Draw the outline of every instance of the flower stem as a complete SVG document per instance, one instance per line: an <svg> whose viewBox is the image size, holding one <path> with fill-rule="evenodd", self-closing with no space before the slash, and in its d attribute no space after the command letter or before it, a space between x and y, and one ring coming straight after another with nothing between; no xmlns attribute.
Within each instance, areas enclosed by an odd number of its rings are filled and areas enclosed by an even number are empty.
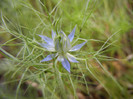
<svg viewBox="0 0 133 99"><path fill-rule="evenodd" d="M53 66L54 68L55 77L56 81L58 87L57 88L59 89L57 89L59 92L59 96L60 94L61 99L68 99L66 95L66 93L64 85L62 79L61 74L58 69L57 66L57 60L54 60Z"/></svg>

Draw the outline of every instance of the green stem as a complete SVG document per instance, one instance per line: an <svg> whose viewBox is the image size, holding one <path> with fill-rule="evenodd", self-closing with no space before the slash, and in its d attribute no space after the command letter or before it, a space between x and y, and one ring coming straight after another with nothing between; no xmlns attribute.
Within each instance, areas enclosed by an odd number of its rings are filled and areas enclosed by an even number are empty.
<svg viewBox="0 0 133 99"><path fill-rule="evenodd" d="M57 60L54 60L53 66L55 71L54 70L55 74L55 78L59 89L58 92L59 90L59 94L61 98L62 99L67 99L65 88L62 80L61 74L58 69L57 66Z"/></svg>

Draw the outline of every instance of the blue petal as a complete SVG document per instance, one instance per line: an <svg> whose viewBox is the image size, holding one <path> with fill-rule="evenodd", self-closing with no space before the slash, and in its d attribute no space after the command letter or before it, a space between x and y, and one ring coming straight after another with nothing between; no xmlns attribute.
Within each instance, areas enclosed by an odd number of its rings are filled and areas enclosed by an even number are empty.
<svg viewBox="0 0 133 99"><path fill-rule="evenodd" d="M54 54L50 54L52 55L48 55L47 57L40 61L41 62L49 61L53 59L54 58Z"/></svg>
<svg viewBox="0 0 133 99"><path fill-rule="evenodd" d="M52 29L52 37L53 41L56 36L56 31L55 33Z"/></svg>
<svg viewBox="0 0 133 99"><path fill-rule="evenodd" d="M79 50L82 46L85 46L83 45L87 42L83 42L83 43L76 45L69 50L70 51L75 51Z"/></svg>
<svg viewBox="0 0 133 99"><path fill-rule="evenodd" d="M57 59L58 61L62 62L64 59L65 58L61 55L59 55Z"/></svg>
<svg viewBox="0 0 133 99"><path fill-rule="evenodd" d="M67 52L67 57L70 62L78 63L80 62L76 60L74 56L68 53Z"/></svg>
<svg viewBox="0 0 133 99"><path fill-rule="evenodd" d="M70 42L73 40L76 28L76 26L75 26L71 33L68 35L68 37L70 40Z"/></svg>
<svg viewBox="0 0 133 99"><path fill-rule="evenodd" d="M66 58L65 57L62 61L62 64L65 69L70 73L70 64Z"/></svg>
<svg viewBox="0 0 133 99"><path fill-rule="evenodd" d="M63 37L61 36L66 37L66 35L61 29L61 32L59 33L64 34L60 36Z"/></svg>
<svg viewBox="0 0 133 99"><path fill-rule="evenodd" d="M53 51L51 52L55 51L55 48L54 47L49 45L49 44L44 43L40 43L38 44L45 48L49 51Z"/></svg>
<svg viewBox="0 0 133 99"><path fill-rule="evenodd" d="M54 46L54 43L52 39L42 35L39 35L43 40L49 44L49 45Z"/></svg>

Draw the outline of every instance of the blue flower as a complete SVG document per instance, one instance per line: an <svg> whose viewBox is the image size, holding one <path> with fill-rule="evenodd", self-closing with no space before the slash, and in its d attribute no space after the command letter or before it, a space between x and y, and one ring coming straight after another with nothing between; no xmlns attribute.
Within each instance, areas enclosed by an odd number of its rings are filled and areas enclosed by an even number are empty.
<svg viewBox="0 0 133 99"><path fill-rule="evenodd" d="M71 33L70 33L67 38L66 34L62 31L57 35L56 32L52 31L52 39L42 35L38 35L47 43L38 43L47 50L51 52L55 52L55 54L51 54L47 56L42 60L40 61L42 62L49 61L53 59L53 58L57 58L57 60L61 62L63 67L69 72L70 72L70 65L69 61L74 63L78 63L78 62L74 56L69 53L69 52L73 52L78 50L87 42L84 42L75 46L72 47L71 44L72 40L73 40L76 28L76 26L75 26Z"/></svg>

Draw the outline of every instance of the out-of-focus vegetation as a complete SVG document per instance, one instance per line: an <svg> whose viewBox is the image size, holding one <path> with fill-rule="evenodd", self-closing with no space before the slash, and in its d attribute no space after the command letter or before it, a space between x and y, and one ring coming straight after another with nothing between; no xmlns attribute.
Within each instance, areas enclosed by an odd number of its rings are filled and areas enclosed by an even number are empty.
<svg viewBox="0 0 133 99"><path fill-rule="evenodd" d="M133 1L131 0L0 0L0 67L0 99L66 99L110 99L132 99L133 95L133 71L132 73L133 65ZM69 73L63 69L60 63L57 63L58 71L56 76L54 72L53 61L41 63L39 62L50 53L46 51L36 43L38 42L42 42L38 35L41 34L46 36L51 37L51 31L52 29L57 32L63 30L68 35L77 23L77 27L75 37L75 41L81 42L81 38L88 40L86 44L79 52L73 54L77 57L82 59L79 64L71 63L71 73Z"/></svg>

